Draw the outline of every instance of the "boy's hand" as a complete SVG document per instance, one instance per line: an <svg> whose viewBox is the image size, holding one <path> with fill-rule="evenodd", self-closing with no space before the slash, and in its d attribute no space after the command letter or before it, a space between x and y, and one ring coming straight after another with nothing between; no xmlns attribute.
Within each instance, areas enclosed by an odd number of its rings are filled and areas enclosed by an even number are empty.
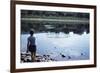
<svg viewBox="0 0 100 73"><path fill-rule="evenodd" d="M28 53L29 49L28 51L28 48L26 52Z"/></svg>

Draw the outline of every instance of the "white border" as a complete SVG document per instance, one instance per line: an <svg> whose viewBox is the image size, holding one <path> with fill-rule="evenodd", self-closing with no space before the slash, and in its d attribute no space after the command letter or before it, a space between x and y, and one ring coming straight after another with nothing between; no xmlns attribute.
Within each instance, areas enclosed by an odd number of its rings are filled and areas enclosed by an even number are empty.
<svg viewBox="0 0 100 73"><path fill-rule="evenodd" d="M17 69L30 68L35 68L46 67L65 66L81 65L92 64L94 64L94 43L92 42L94 42L93 38L94 40L94 13L93 9L78 8L74 8L64 7L57 7L43 6L29 5L22 5L18 4L20 5L16 5L16 67ZM38 10L53 11L61 11L66 12L64 11L69 12L82 12L82 13L86 12L90 13L90 32L93 32L91 33L90 34L90 49L91 47L90 52L90 60L86 60L76 61L69 61L55 62L50 62L36 63L20 63L20 21L21 19L20 18L21 14L20 16L20 11L21 9L34 10Z"/></svg>

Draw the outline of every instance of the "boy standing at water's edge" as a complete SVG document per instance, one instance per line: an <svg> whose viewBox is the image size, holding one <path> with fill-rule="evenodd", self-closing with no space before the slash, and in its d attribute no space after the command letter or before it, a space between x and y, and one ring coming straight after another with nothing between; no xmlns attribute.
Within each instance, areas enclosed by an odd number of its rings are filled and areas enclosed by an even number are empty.
<svg viewBox="0 0 100 73"><path fill-rule="evenodd" d="M31 53L31 58L33 62L35 61L36 51L35 38L33 35L34 34L34 30L32 28L30 31L30 35L27 40L27 52L30 51Z"/></svg>

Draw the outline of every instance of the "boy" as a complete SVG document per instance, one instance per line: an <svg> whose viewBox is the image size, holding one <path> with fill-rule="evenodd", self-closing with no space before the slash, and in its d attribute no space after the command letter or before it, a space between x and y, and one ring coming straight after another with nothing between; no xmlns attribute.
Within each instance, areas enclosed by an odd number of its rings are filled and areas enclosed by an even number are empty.
<svg viewBox="0 0 100 73"><path fill-rule="evenodd" d="M35 38L33 35L34 34L34 30L32 28L30 31L30 35L27 40L27 52L30 51L31 53L31 57L33 63L35 61L36 51Z"/></svg>

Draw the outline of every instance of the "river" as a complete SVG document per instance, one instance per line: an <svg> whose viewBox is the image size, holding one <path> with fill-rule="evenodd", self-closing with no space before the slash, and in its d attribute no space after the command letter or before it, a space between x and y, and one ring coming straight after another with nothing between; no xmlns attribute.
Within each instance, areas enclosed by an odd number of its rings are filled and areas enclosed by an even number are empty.
<svg viewBox="0 0 100 73"><path fill-rule="evenodd" d="M80 34L75 34L72 32L71 32L67 34L66 34L62 32L58 33L45 32L41 33L35 33L34 35L36 39L36 43L37 49L36 53L40 55L50 55L50 57L56 59L58 61L64 61L69 60L70 57L70 60L85 60L89 59L89 53L90 55L89 49L90 51L90 44L89 46L90 42L89 38L90 39L89 37L90 35L88 32L88 35L85 31L83 34L79 35ZM30 34L21 34L21 39L20 37L21 43L21 47L20 45L21 51L21 52L25 52L27 49L27 39L29 35ZM62 56L63 54L65 57L65 58Z"/></svg>

